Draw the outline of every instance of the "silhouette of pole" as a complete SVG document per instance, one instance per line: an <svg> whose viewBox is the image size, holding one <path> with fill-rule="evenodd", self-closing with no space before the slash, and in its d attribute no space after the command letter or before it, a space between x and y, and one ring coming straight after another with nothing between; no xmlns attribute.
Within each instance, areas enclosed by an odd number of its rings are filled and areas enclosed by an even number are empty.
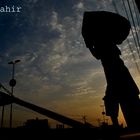
<svg viewBox="0 0 140 140"><path fill-rule="evenodd" d="M2 108L1 121L1 128L3 128L3 124L4 114L4 106L3 104ZM2 87L0 84L0 89Z"/></svg>
<svg viewBox="0 0 140 140"><path fill-rule="evenodd" d="M87 122L86 116L87 117L88 116L84 115L83 114L82 119L85 125Z"/></svg>
<svg viewBox="0 0 140 140"><path fill-rule="evenodd" d="M2 111L1 124L1 128L3 128L4 115L5 107L5 105L2 106ZM0 88L4 89L7 93L11 94L11 92L5 88L2 84L1 82L0 84Z"/></svg>
<svg viewBox="0 0 140 140"><path fill-rule="evenodd" d="M4 111L5 107L3 104L2 109L2 113L1 124L1 128L3 128L4 115Z"/></svg>
<svg viewBox="0 0 140 140"><path fill-rule="evenodd" d="M106 119L105 118L106 113L105 115L105 111L104 107L106 106L103 105L101 105L99 106L103 108L102 114L103 118L103 119L104 124Z"/></svg>
<svg viewBox="0 0 140 140"><path fill-rule="evenodd" d="M12 66L12 78L9 83L9 84L11 87L11 94L9 95L13 96L14 90L15 84L16 86L15 73L15 64L21 61L19 60L14 60L16 61L11 61L7 64L12 64L13 68ZM12 114L13 106L11 102L10 109L10 128L12 128Z"/></svg>

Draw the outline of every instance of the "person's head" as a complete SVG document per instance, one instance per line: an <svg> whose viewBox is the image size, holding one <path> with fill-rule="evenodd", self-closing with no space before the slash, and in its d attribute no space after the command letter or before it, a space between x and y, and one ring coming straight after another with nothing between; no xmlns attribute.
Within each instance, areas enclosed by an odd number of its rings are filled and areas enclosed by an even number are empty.
<svg viewBox="0 0 140 140"><path fill-rule="evenodd" d="M118 14L110 12L104 11L94 11L92 12L84 12L83 22L82 27L82 35L84 39L85 43L88 48L91 47L95 47L95 48L99 46L101 47L105 47L103 45L109 44L111 45L115 45L120 44L125 40L129 33L131 26L129 21L125 18Z"/></svg>

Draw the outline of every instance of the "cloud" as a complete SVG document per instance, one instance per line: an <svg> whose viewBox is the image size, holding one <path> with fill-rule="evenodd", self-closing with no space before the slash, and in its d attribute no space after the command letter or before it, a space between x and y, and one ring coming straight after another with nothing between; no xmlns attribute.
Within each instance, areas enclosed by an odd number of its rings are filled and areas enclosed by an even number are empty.
<svg viewBox="0 0 140 140"><path fill-rule="evenodd" d="M4 33L2 40L4 37L10 40L0 43L4 44L4 48L2 52L1 65L2 79L6 84L10 77L11 68L7 63L8 62L14 59L21 59L20 63L16 65L16 75L17 84L15 88L15 95L38 105L66 113L68 109L73 111L73 115L75 112L81 113L86 112L90 114L93 108L93 115L100 111L99 107L105 92L106 84L104 72L100 61L96 60L85 45L84 41L81 35L81 30L83 15L84 11L109 10L114 12L114 8L112 5L111 0L105 1L101 0L73 1L65 0L63 4L59 1L31 0L23 4L26 11L17 17L14 21L7 23L8 27L8 32ZM121 47L122 53L122 58L130 64L128 60L132 54L129 50L127 42L124 42ZM131 33L129 37L133 46L134 46ZM12 34L12 30L17 31L17 34ZM132 53L136 54L135 48ZM13 30L9 29L14 26ZM96 106L99 110L97 112ZM131 66L132 70L135 69Z"/></svg>
<svg viewBox="0 0 140 140"><path fill-rule="evenodd" d="M52 30L59 30L57 31L62 32L63 25L61 24L59 24L58 19L58 13L54 11L52 13L50 24L52 28Z"/></svg>
<svg viewBox="0 0 140 140"><path fill-rule="evenodd" d="M27 92L39 94L44 91L44 85L48 85L51 87L58 85L64 89L63 93L68 89L70 94L78 91L80 96L80 92L81 90L85 91L86 84L85 87L76 84L86 79L90 78L89 70L95 67L99 67L99 65L91 55L87 48L86 48L81 35L81 29L82 17L83 13L81 12L84 8L84 3L81 1L73 5L73 10L74 8L73 15L69 15L62 17L61 13L56 11L55 9L46 15L45 16L45 12L41 12L42 16L38 10L39 19L36 15L36 18L32 16L37 12L32 11L31 17L32 18L28 17L29 27L32 28L28 31L24 32L22 38L14 44L10 45L13 46L6 51L7 59L11 59L16 58L21 59L21 63L17 67L16 73L19 84L20 85L19 90L23 94ZM90 89L90 87L87 87L88 93L90 90L94 92L94 89ZM50 94L53 92L49 90Z"/></svg>
<svg viewBox="0 0 140 140"><path fill-rule="evenodd" d="M49 102L61 100L71 96L81 96L86 94L90 95L95 93L96 84L92 82L96 76L96 75L88 71L95 67L100 65L91 55L87 48L85 46L82 38L80 34L81 25L82 17L82 13L78 13L76 10L76 17L70 16L66 16L62 18L60 14L54 10L50 13L49 21L44 20L41 22L38 21L38 25L40 28L37 27L36 34L32 34L32 36L28 38L26 36L22 38L21 42L23 47L18 47L19 44L16 45L15 48L8 51L8 56L18 53L16 57L22 60L21 64L17 68L17 79L18 83L16 93L20 92L19 96L27 99L28 98L37 102L40 98L40 101L45 100L49 97ZM51 38L47 38L48 34L42 41L40 34L41 28L48 31L44 34L49 33L52 35ZM88 84L83 85L82 82L86 82ZM46 19L43 14L43 19ZM34 40L34 43L29 40ZM102 80L102 76L99 78Z"/></svg>

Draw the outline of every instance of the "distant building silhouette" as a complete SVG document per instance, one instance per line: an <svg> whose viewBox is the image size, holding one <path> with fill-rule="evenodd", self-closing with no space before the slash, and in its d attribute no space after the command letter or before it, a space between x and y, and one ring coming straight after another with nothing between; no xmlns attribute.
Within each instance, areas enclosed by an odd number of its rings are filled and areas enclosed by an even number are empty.
<svg viewBox="0 0 140 140"><path fill-rule="evenodd" d="M27 128L33 128L42 129L46 129L50 128L49 123L48 125L48 120L46 119L41 119L35 118L37 119L30 119L26 121L24 127Z"/></svg>
<svg viewBox="0 0 140 140"><path fill-rule="evenodd" d="M37 112L50 118L62 123L72 127L75 128L85 128L85 125L82 123L76 120L74 120L70 118L65 116L52 111L46 109L33 104L22 100L14 96L11 96L5 93L0 91L0 106L6 105L11 103L15 103L19 105L23 106Z"/></svg>
<svg viewBox="0 0 140 140"><path fill-rule="evenodd" d="M64 129L64 124L56 124L56 128L59 129Z"/></svg>

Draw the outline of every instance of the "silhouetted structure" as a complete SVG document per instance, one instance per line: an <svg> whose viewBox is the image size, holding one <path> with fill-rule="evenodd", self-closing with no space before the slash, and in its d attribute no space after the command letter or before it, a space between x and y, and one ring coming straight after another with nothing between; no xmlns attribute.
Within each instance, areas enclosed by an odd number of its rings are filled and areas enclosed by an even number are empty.
<svg viewBox="0 0 140 140"><path fill-rule="evenodd" d="M85 125L84 124L80 122L67 117L62 115L46 109L38 106L31 103L27 102L15 97L16 96L11 96L3 92L0 92L0 106L7 105L12 103L16 103L17 104L25 107L32 110L37 112L48 117L58 121L64 124L66 124L74 128L89 128L89 126Z"/></svg>
<svg viewBox="0 0 140 140"><path fill-rule="evenodd" d="M50 128L48 122L48 120L46 119L41 119L35 118L37 119L30 119L26 121L24 127L27 128L32 128L35 129L33 128L40 129L46 129Z"/></svg>
<svg viewBox="0 0 140 140"><path fill-rule="evenodd" d="M131 128L140 128L140 101L138 96L139 92L138 88L121 58L120 57L121 53L119 49L116 45L121 43L125 40L129 33L131 26L128 20L120 15L118 14L105 11L97 11L93 12L86 12L84 13L82 30L82 34L86 45L89 49L94 57L99 60L101 60L104 70L106 78L107 84L107 86L105 96L103 99L105 103L106 113L106 115L110 116L114 125L118 125L118 121L117 117L118 117L119 104L120 104L122 111L128 127Z"/></svg>
<svg viewBox="0 0 140 140"><path fill-rule="evenodd" d="M64 129L64 124L56 124L56 128L59 129Z"/></svg>

